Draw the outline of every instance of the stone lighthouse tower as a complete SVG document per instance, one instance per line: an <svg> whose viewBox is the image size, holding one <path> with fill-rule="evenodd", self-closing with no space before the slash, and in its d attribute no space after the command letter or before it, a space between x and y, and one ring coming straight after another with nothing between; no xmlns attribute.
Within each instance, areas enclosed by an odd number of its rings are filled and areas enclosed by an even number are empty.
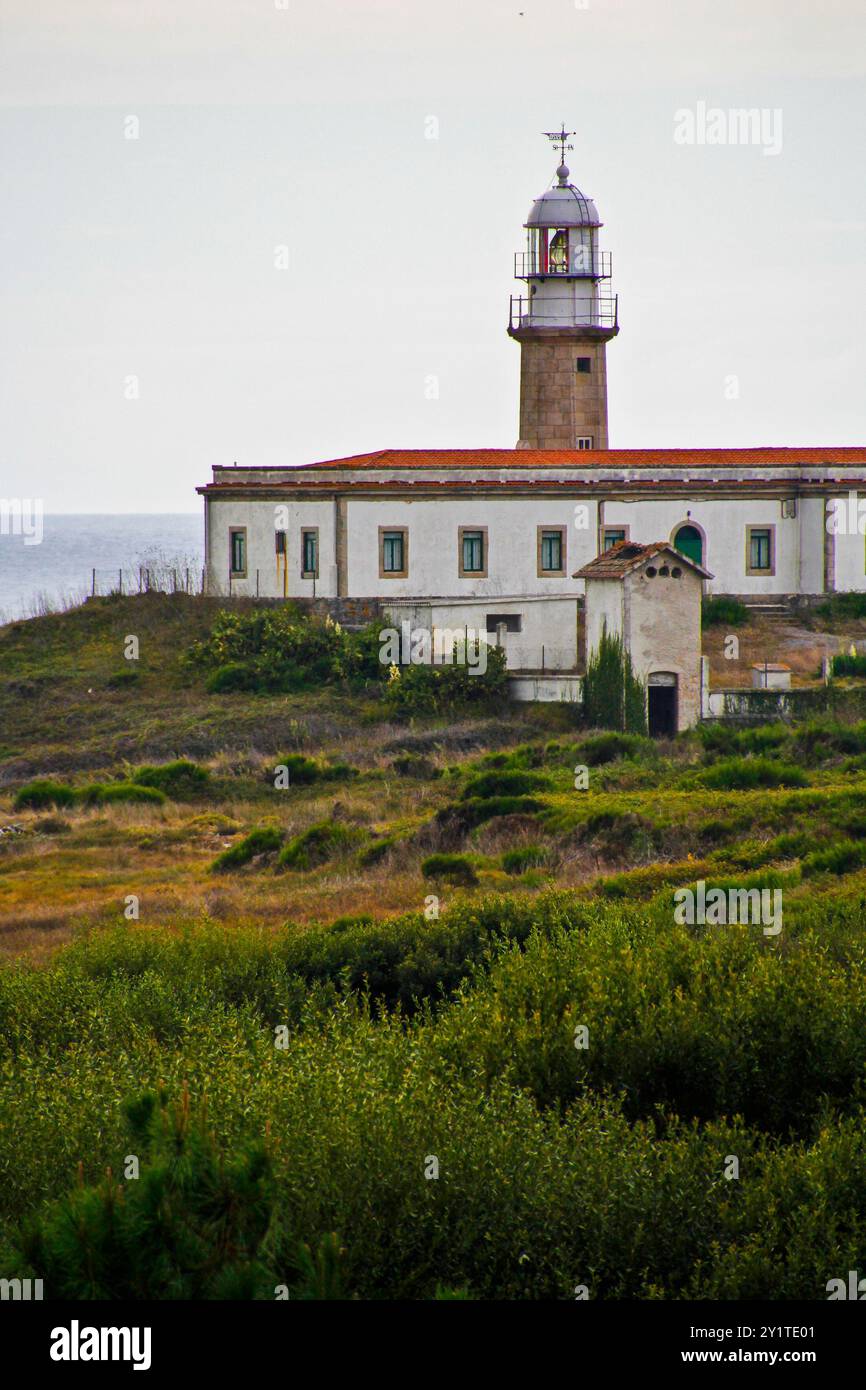
<svg viewBox="0 0 866 1390"><path fill-rule="evenodd" d="M544 132L561 149L555 184L533 203L526 222L526 251L515 254L515 278L526 282L526 294L511 297L509 333L521 346L519 447L543 449L608 449L606 343L618 333L617 302L610 289L611 255L600 251L597 241L601 223L594 203L569 181L570 172L564 161L570 132Z"/></svg>

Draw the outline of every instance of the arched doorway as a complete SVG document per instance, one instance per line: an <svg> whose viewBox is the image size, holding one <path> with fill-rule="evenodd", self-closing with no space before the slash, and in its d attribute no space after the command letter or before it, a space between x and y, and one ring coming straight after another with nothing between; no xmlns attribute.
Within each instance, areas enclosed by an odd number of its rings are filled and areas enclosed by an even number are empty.
<svg viewBox="0 0 866 1390"><path fill-rule="evenodd" d="M686 524L679 527L673 535L672 542L675 548L683 555L699 565L703 565L703 556L704 542L702 532L695 526L691 524Z"/></svg>
<svg viewBox="0 0 866 1390"><path fill-rule="evenodd" d="M648 706L648 730L651 737L673 737L678 731L678 679L676 673L664 672L654 672L649 674L647 684Z"/></svg>

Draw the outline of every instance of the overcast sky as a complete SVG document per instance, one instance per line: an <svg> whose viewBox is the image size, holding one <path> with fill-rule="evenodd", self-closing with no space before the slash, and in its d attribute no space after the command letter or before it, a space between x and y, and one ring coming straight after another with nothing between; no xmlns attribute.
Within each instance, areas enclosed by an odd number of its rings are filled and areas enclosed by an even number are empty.
<svg viewBox="0 0 866 1390"><path fill-rule="evenodd" d="M530 202L553 180L556 158L539 132L564 122L575 134L571 179L598 203L619 297L621 334L608 348L611 447L862 444L866 441L866 4L856 0L352 0L0 0L0 131L4 201L0 227L0 497L42 497L47 511L191 511L214 463L295 464L387 447L512 447L517 440L519 348L505 334L512 265ZM675 114L699 105L781 111L781 152L771 155L758 145L678 144Z"/></svg>

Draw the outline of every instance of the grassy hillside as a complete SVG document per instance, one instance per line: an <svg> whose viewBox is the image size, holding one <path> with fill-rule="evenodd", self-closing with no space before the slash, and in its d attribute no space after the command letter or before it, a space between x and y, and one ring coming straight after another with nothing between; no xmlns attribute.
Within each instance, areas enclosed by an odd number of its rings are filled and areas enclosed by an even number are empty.
<svg viewBox="0 0 866 1390"><path fill-rule="evenodd" d="M863 1083L866 1075L866 724L826 718L796 727L709 728L663 743L580 728L569 708L514 708L500 715L395 721L376 686L323 687L289 695L210 694L183 654L206 634L217 607L199 599L153 596L90 603L75 612L0 629L0 1077L0 1249L3 1267L43 1276L49 1297L263 1297L284 1285L293 1297L570 1298L582 1283L594 1298L825 1298L826 1281L862 1264L866 1225ZM782 890L784 930L679 923L672 893L697 883ZM140 637L140 662L123 660L127 635ZM588 767L588 790L575 788L575 767Z"/></svg>

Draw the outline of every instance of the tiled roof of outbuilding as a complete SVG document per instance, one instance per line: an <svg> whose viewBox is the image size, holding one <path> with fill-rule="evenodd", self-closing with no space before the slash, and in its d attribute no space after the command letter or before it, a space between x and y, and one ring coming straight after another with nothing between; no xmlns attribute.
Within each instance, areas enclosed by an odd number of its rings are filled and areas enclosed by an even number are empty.
<svg viewBox="0 0 866 1390"><path fill-rule="evenodd" d="M672 556L678 564L682 564L706 578L713 578L709 572L673 547L669 542L661 541L643 545L626 539L613 545L578 570L572 577L588 579L620 579L658 553L666 552Z"/></svg>

